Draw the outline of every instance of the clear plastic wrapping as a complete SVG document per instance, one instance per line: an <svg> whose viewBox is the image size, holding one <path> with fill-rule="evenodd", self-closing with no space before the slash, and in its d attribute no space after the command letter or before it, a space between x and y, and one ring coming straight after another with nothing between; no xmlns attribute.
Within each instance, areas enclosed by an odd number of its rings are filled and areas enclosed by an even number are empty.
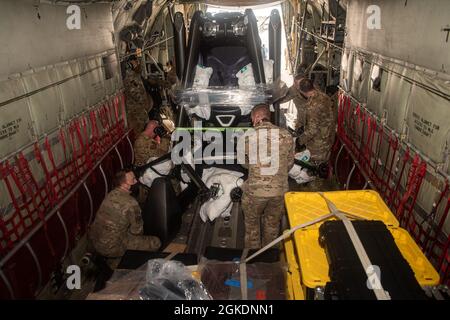
<svg viewBox="0 0 450 320"><path fill-rule="evenodd" d="M211 297L201 282L194 279L189 271L181 262L161 259L155 259L149 261L147 265L146 280L145 286L138 291L142 300L211 300Z"/></svg>
<svg viewBox="0 0 450 320"><path fill-rule="evenodd" d="M104 289L89 296L88 300L211 300L211 297L201 282L193 277L189 269L180 262L176 261L161 259L153 259L137 270L116 270Z"/></svg>
<svg viewBox="0 0 450 320"><path fill-rule="evenodd" d="M240 281L240 267L239 262L225 262L203 259L200 266L201 274L201 280L214 300L242 300ZM248 300L285 300L285 273L280 263L251 263L246 265L247 279L247 294Z"/></svg>
<svg viewBox="0 0 450 320"><path fill-rule="evenodd" d="M241 107L250 106L254 106L262 103L266 103L272 99L272 93L274 88L273 84L268 85L262 84L258 84L254 86L238 87L213 87L201 88L203 87L194 88L180 89L176 90L176 94L177 100L180 105L193 107L200 106L208 106L215 105Z"/></svg>

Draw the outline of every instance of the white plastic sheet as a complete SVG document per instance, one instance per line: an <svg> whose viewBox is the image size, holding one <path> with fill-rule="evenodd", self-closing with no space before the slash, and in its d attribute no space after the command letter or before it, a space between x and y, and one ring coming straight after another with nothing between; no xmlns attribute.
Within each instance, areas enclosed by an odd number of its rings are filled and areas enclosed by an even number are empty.
<svg viewBox="0 0 450 320"><path fill-rule="evenodd" d="M193 88L207 88L209 85L210 78L213 72L213 68L209 67L204 67L197 65L196 68L194 80L193 84Z"/></svg>
<svg viewBox="0 0 450 320"><path fill-rule="evenodd" d="M251 87L256 85L254 78L253 68L251 63L242 68L236 75L238 79L238 83L240 87ZM263 62L264 66L264 70L266 82L266 84L272 84L273 82L273 69L274 61L272 60L264 60Z"/></svg>
<svg viewBox="0 0 450 320"><path fill-rule="evenodd" d="M290 177L295 180L297 184L302 184L315 180L315 176L310 176L307 171L309 171L306 169L301 167L300 165L294 164L294 165L289 172L289 177ZM295 158L302 161L307 162L310 160L311 155L309 150L306 150L299 153L295 154Z"/></svg>
<svg viewBox="0 0 450 320"><path fill-rule="evenodd" d="M351 91L355 98L362 102L366 102L369 83L371 65L367 62L363 62L363 59L360 57L358 57L355 62L353 70L354 72L352 80L352 84Z"/></svg>
<svg viewBox="0 0 450 320"><path fill-rule="evenodd" d="M145 171L143 175L139 179L141 183L145 184L146 186L151 187L153 183L154 180L162 176L163 175L168 175L173 167L173 163L170 159L165 161L154 166L153 165L153 169L150 168ZM151 157L147 162L147 163L157 159L157 157Z"/></svg>
<svg viewBox="0 0 450 320"><path fill-rule="evenodd" d="M341 81L341 86L347 91L349 91L351 86L352 76L353 58L353 54L351 51L347 51L343 54L342 58L341 63L342 68L341 77L340 83Z"/></svg>
<svg viewBox="0 0 450 320"><path fill-rule="evenodd" d="M386 87L387 83L388 75L386 72L382 72L380 67L374 64L372 64L371 76L371 80L369 86L367 94L367 107L375 114L379 117L382 117L383 113L383 102L385 98ZM377 74L380 79L380 85L379 91L373 88L373 79Z"/></svg>
<svg viewBox="0 0 450 320"><path fill-rule="evenodd" d="M240 187L243 183L242 177L243 173L219 168L210 168L203 171L202 179L208 188L209 188L215 184L219 184L219 193L215 199L210 199L205 203L204 203L200 209L200 217L205 222L208 220L212 221L220 216L225 217L230 215L232 204L230 193L233 188Z"/></svg>
<svg viewBox="0 0 450 320"><path fill-rule="evenodd" d="M187 112L189 116L196 115L201 118L207 120L209 120L211 112L211 107L209 106L201 106L199 105L192 108L188 106L185 107L186 111Z"/></svg>

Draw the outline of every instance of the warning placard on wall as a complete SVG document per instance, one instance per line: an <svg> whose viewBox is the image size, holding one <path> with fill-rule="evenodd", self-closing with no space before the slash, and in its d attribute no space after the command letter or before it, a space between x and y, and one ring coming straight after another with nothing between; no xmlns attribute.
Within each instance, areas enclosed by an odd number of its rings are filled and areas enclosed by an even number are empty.
<svg viewBox="0 0 450 320"><path fill-rule="evenodd" d="M28 106L24 100L20 100L1 107L0 126L0 157L3 157L23 146L31 142L31 138L28 130L31 126L31 119Z"/></svg>

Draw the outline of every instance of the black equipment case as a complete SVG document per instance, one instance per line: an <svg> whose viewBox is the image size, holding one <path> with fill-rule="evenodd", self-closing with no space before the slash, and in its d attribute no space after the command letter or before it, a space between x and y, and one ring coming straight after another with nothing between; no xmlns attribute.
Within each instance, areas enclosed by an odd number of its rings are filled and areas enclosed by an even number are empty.
<svg viewBox="0 0 450 320"><path fill-rule="evenodd" d="M424 291L417 281L411 268L399 250L392 235L382 221L351 221L373 266L377 266L380 272L379 276L382 287L389 295L392 300L414 300L427 298ZM325 299L354 300L376 300L375 294L368 284L368 278L348 233L342 221L327 221L319 227L319 243L325 249L329 265L329 276L331 280L325 287Z"/></svg>

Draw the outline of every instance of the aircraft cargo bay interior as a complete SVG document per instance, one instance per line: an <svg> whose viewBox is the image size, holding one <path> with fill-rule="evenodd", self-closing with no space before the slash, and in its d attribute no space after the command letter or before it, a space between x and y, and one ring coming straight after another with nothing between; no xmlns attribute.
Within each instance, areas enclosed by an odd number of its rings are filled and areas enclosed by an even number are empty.
<svg viewBox="0 0 450 320"><path fill-rule="evenodd" d="M446 0L193 0L1 0L0 5L0 197L0 300L229 300L363 300L450 300L450 265L450 2ZM272 304L225 307L226 314L274 314ZM206 316L208 309L190 309L180 303L171 314Z"/></svg>

